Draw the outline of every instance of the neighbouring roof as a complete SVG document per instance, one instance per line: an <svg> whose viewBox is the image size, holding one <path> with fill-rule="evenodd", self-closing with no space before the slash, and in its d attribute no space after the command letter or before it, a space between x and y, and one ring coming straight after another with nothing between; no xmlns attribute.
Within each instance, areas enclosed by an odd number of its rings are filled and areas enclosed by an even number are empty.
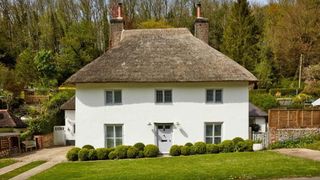
<svg viewBox="0 0 320 180"><path fill-rule="evenodd" d="M28 126L19 118L15 116L7 110L0 110L0 128L24 128Z"/></svg>
<svg viewBox="0 0 320 180"><path fill-rule="evenodd" d="M249 103L249 117L267 117L268 115L268 114L256 106L251 103Z"/></svg>
<svg viewBox="0 0 320 180"><path fill-rule="evenodd" d="M316 106L320 106L320 98L315 101L311 103L313 104L311 105Z"/></svg>
<svg viewBox="0 0 320 180"><path fill-rule="evenodd" d="M124 30L119 45L109 50L95 60L84 67L70 77L64 84L89 83L101 83L124 82L210 82L233 81L257 81L256 77L243 67L228 57L192 35L188 29L184 28L174 28L170 29L151 29L129 30Z"/></svg>
<svg viewBox="0 0 320 180"><path fill-rule="evenodd" d="M75 110L75 96L73 96L73 97L63 104L60 108L60 109L65 110Z"/></svg>

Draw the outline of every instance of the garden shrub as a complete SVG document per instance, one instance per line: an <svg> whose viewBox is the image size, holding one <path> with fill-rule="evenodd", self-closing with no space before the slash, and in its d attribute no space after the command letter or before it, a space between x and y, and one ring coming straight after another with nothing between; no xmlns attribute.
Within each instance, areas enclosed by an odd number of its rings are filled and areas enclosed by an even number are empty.
<svg viewBox="0 0 320 180"><path fill-rule="evenodd" d="M139 151L138 154L137 158L138 157L139 158L143 158L144 156L144 152L143 151Z"/></svg>
<svg viewBox="0 0 320 180"><path fill-rule="evenodd" d="M97 160L98 159L97 156L97 151L94 149L90 149L88 155L88 159L91 160Z"/></svg>
<svg viewBox="0 0 320 180"><path fill-rule="evenodd" d="M71 149L67 152L66 157L68 160L69 161L77 161L78 159L78 154L81 149L77 147L75 147Z"/></svg>
<svg viewBox="0 0 320 180"><path fill-rule="evenodd" d="M181 147L177 145L173 145L172 147L171 145L170 151L170 155L173 156L179 156L181 153Z"/></svg>
<svg viewBox="0 0 320 180"><path fill-rule="evenodd" d="M220 151L219 145L215 144L207 144L206 147L206 152L210 154L213 153L219 153Z"/></svg>
<svg viewBox="0 0 320 180"><path fill-rule="evenodd" d="M246 145L245 146L245 150L243 151L253 151L253 141L251 140L246 140L244 141Z"/></svg>
<svg viewBox="0 0 320 180"><path fill-rule="evenodd" d="M222 152L234 152L235 147L233 141L231 140L226 140L221 143L222 145L222 149L223 147Z"/></svg>
<svg viewBox="0 0 320 180"><path fill-rule="evenodd" d="M181 149L181 155L187 156L191 154L191 146L190 146L184 145L186 146L182 146Z"/></svg>
<svg viewBox="0 0 320 180"><path fill-rule="evenodd" d="M189 147L193 146L193 144L189 142L185 144L185 146L189 146Z"/></svg>
<svg viewBox="0 0 320 180"><path fill-rule="evenodd" d="M121 146L117 146L115 149L115 152L117 156L118 159L123 159L127 157L127 151L129 147L124 145L119 145Z"/></svg>
<svg viewBox="0 0 320 180"><path fill-rule="evenodd" d="M91 145L85 145L81 148L84 149L84 148L87 149L93 149L95 148Z"/></svg>
<svg viewBox="0 0 320 180"><path fill-rule="evenodd" d="M202 142L196 142L194 145L196 154L205 154L206 152L206 143Z"/></svg>
<svg viewBox="0 0 320 180"><path fill-rule="evenodd" d="M134 147L138 149L139 151L143 151L145 146L142 142L139 142L135 144L134 143Z"/></svg>
<svg viewBox="0 0 320 180"><path fill-rule="evenodd" d="M117 158L117 154L116 151L111 151L108 156L108 158L112 160Z"/></svg>
<svg viewBox="0 0 320 180"><path fill-rule="evenodd" d="M236 137L232 140L235 146L237 144L240 142L243 142L244 140L240 137Z"/></svg>
<svg viewBox="0 0 320 180"><path fill-rule="evenodd" d="M159 148L157 146L150 144L148 145L146 145L144 149L144 156L147 157L157 157L159 153Z"/></svg>
<svg viewBox="0 0 320 180"><path fill-rule="evenodd" d="M78 156L79 160L81 161L85 161L89 160L89 150L85 148L84 148L80 150L79 149Z"/></svg>
<svg viewBox="0 0 320 180"><path fill-rule="evenodd" d="M97 159L100 160L104 160L108 159L108 156L109 154L112 150L109 148L98 148L96 149L97 153Z"/></svg>
<svg viewBox="0 0 320 180"><path fill-rule="evenodd" d="M136 158L138 156L139 150L135 147L129 147L127 151L127 157L130 158Z"/></svg>
<svg viewBox="0 0 320 180"><path fill-rule="evenodd" d="M190 146L190 155L194 155L197 154L196 148L193 144L193 146Z"/></svg>
<svg viewBox="0 0 320 180"><path fill-rule="evenodd" d="M243 141L239 142L235 145L235 151L238 152L243 152L247 150L247 143Z"/></svg>
<svg viewBox="0 0 320 180"><path fill-rule="evenodd" d="M267 110L273 108L278 107L278 103L275 97L269 94L265 94L251 93L251 91L249 96L250 102L266 111Z"/></svg>

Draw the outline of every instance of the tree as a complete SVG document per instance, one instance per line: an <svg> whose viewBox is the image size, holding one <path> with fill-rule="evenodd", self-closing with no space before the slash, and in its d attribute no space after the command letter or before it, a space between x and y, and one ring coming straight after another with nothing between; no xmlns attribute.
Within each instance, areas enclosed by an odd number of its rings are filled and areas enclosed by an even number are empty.
<svg viewBox="0 0 320 180"><path fill-rule="evenodd" d="M259 50L258 46L260 35L260 30L256 24L254 16L250 13L249 3L245 0L237 0L232 6L227 22L227 26L224 30L223 36L222 51L236 61L249 70L252 71L258 62L258 56Z"/></svg>
<svg viewBox="0 0 320 180"><path fill-rule="evenodd" d="M41 83L40 81L42 87L46 87L51 86L57 84L55 83L56 77L56 66L54 61L52 51L42 50L38 52L34 58L34 61L38 74L39 72L40 78Z"/></svg>
<svg viewBox="0 0 320 180"><path fill-rule="evenodd" d="M36 84L39 80L39 75L34 61L35 53L31 51L33 50L27 49L25 49L18 57L17 63L15 67L15 71L17 76L22 82L26 82L30 85Z"/></svg>

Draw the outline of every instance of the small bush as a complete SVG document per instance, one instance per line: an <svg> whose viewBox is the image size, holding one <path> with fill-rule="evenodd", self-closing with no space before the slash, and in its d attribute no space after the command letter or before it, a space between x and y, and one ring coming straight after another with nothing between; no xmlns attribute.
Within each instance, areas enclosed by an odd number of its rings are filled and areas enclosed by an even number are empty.
<svg viewBox="0 0 320 180"><path fill-rule="evenodd" d="M206 144L203 142L196 142L194 145L196 153L197 154L205 154L206 152Z"/></svg>
<svg viewBox="0 0 320 180"><path fill-rule="evenodd" d="M219 145L215 144L207 144L206 147L206 152L210 154L215 153L219 153L220 151Z"/></svg>
<svg viewBox="0 0 320 180"><path fill-rule="evenodd" d="M91 145L85 145L81 148L84 149L96 149Z"/></svg>
<svg viewBox="0 0 320 180"><path fill-rule="evenodd" d="M91 160L97 160L98 159L97 156L97 151L94 149L90 149L88 155L88 159Z"/></svg>
<svg viewBox="0 0 320 180"><path fill-rule="evenodd" d="M139 151L138 154L138 156L136 157L140 158L144 158L144 152L143 151Z"/></svg>
<svg viewBox="0 0 320 180"><path fill-rule="evenodd" d="M135 147L129 147L127 151L127 157L130 158L136 158L138 156L139 150Z"/></svg>
<svg viewBox="0 0 320 180"><path fill-rule="evenodd" d="M236 137L232 140L235 146L237 144L240 142L243 142L244 140L240 137Z"/></svg>
<svg viewBox="0 0 320 180"><path fill-rule="evenodd" d="M111 149L109 148L98 148L96 149L97 153L97 159L100 160L104 160L108 159L108 156L111 151Z"/></svg>
<svg viewBox="0 0 320 180"><path fill-rule="evenodd" d="M80 161L85 161L89 160L89 150L85 148L81 149L78 153L78 157Z"/></svg>
<svg viewBox="0 0 320 180"><path fill-rule="evenodd" d="M121 146L117 146L115 149L116 154L118 159L123 159L127 157L127 151L129 147L124 145L119 145Z"/></svg>
<svg viewBox="0 0 320 180"><path fill-rule="evenodd" d="M222 152L234 152L235 147L233 141L231 140L226 140L221 143L222 145L222 149L223 147Z"/></svg>
<svg viewBox="0 0 320 180"><path fill-rule="evenodd" d="M186 146L182 146L181 149L181 155L187 156L191 154L191 146L190 146L184 145Z"/></svg>
<svg viewBox="0 0 320 180"><path fill-rule="evenodd" d="M246 145L245 146L245 150L243 151L253 151L253 141L249 140L246 140L244 141Z"/></svg>
<svg viewBox="0 0 320 180"><path fill-rule="evenodd" d="M144 149L144 156L147 157L157 157L159 153L159 148L157 146L150 144L148 145L146 145Z"/></svg>
<svg viewBox="0 0 320 180"><path fill-rule="evenodd" d="M71 149L67 152L66 157L68 160L69 161L77 161L78 159L78 153L81 149L77 147Z"/></svg>
<svg viewBox="0 0 320 180"><path fill-rule="evenodd" d="M190 155L194 155L197 154L197 150L196 152L197 149L194 145L192 146L190 146Z"/></svg>
<svg viewBox="0 0 320 180"><path fill-rule="evenodd" d="M145 146L142 142L139 142L135 144L134 143L134 147L138 149L139 151L143 151Z"/></svg>
<svg viewBox="0 0 320 180"><path fill-rule="evenodd" d="M189 146L189 147L193 146L193 144L189 142L185 144L185 146Z"/></svg>
<svg viewBox="0 0 320 180"><path fill-rule="evenodd" d="M112 160L117 158L117 153L115 151L111 151L108 156L109 159L113 159Z"/></svg>
<svg viewBox="0 0 320 180"><path fill-rule="evenodd" d="M176 145L172 145L174 146L171 146L170 151L170 155L173 156L179 156L181 154L181 150L180 146Z"/></svg>

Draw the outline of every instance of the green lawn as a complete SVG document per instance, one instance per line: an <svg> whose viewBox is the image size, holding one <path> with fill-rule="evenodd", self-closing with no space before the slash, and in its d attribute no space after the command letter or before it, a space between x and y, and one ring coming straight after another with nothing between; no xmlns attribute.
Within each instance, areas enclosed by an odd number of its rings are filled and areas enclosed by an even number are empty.
<svg viewBox="0 0 320 180"><path fill-rule="evenodd" d="M285 156L272 152L250 152L246 153L231 153L199 155L184 157L185 156L148 159L124 160L112 160L89 162L70 162L59 164L50 169L31 178L32 179L56 179L58 175L60 179L248 179L271 178L306 176L320 176L320 162Z"/></svg>
<svg viewBox="0 0 320 180"><path fill-rule="evenodd" d="M31 169L40 165L46 162L44 161L36 161L29 163L21 167L9 172L2 175L0 175L0 180L6 180L16 176Z"/></svg>
<svg viewBox="0 0 320 180"><path fill-rule="evenodd" d="M0 168L2 168L6 166L8 166L15 163L16 162L18 162L16 160L12 159L0 159Z"/></svg>

